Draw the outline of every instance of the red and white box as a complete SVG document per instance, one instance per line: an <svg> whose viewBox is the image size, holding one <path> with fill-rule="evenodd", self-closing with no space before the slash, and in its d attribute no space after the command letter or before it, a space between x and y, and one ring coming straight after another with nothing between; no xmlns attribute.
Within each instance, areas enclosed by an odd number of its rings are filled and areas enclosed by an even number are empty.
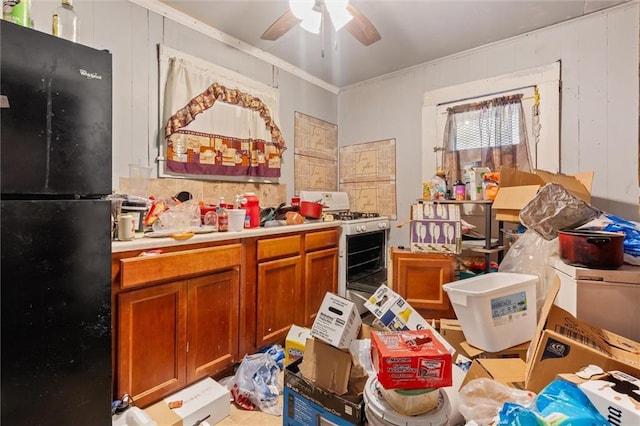
<svg viewBox="0 0 640 426"><path fill-rule="evenodd" d="M372 362L377 374L378 382L386 389L410 389L447 387L452 385L452 359L451 354L448 350L434 335L430 330L407 330L393 332L371 331L371 352Z"/></svg>

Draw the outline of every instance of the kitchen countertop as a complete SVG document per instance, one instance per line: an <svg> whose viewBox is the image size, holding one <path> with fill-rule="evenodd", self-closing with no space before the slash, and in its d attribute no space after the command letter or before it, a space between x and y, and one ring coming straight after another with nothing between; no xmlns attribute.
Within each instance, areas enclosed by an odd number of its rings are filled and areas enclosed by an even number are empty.
<svg viewBox="0 0 640 426"><path fill-rule="evenodd" d="M170 237L155 238L145 237L138 238L130 241L112 241L112 253L116 253L134 250L148 250L171 246L177 246L218 241L256 237L271 236L284 233L305 231L337 227L341 225L342 221L332 221L328 222L318 221L314 221L296 225L286 225L248 229L238 232L216 232L197 234L186 240L176 240Z"/></svg>

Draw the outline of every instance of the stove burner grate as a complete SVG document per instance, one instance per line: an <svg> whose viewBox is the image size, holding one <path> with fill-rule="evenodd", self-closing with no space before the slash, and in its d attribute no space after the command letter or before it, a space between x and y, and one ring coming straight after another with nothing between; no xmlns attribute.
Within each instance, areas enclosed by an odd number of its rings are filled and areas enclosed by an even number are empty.
<svg viewBox="0 0 640 426"><path fill-rule="evenodd" d="M338 220L342 220L342 221L362 219L380 217L380 214L376 212L368 212L346 211L334 213L334 217Z"/></svg>

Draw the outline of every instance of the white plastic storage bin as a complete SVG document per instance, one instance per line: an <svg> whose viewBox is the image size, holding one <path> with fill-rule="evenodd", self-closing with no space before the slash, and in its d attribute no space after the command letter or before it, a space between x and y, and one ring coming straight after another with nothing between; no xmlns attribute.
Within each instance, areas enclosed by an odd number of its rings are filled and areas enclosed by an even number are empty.
<svg viewBox="0 0 640 426"><path fill-rule="evenodd" d="M447 293L468 343L473 346L488 352L496 352L530 341L535 333L536 325L536 286L538 279L536 275L500 272L494 272L446 284L442 286Z"/></svg>

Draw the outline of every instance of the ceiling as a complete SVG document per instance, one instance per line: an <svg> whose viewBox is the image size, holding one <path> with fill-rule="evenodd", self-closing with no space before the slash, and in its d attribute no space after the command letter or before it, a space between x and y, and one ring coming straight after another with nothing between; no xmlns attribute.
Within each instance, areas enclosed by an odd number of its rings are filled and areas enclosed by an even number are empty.
<svg viewBox="0 0 640 426"><path fill-rule="evenodd" d="M262 33L289 8L286 0L160 0L166 5L251 46L267 53L267 57L275 57L333 86L340 88L406 68L571 19L622 3L629 0L364 0L349 0L352 4L374 24L381 36L381 40L367 47L361 44L344 28L336 34L328 22L325 37L307 32L297 25L276 41L260 40Z"/></svg>

